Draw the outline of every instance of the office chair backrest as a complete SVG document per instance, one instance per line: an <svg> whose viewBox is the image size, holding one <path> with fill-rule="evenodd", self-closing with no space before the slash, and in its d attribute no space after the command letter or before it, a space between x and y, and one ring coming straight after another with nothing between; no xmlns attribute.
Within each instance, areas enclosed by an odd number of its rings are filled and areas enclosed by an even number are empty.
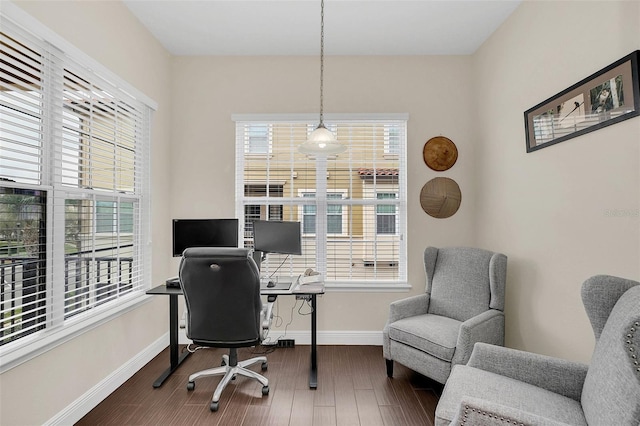
<svg viewBox="0 0 640 426"><path fill-rule="evenodd" d="M478 248L459 247L443 248L427 247L424 254L424 261L427 280L426 287L426 292L430 294L428 312L432 314L446 316L460 321L464 321L490 309L504 310L504 297L507 259L505 255Z"/></svg>
<svg viewBox="0 0 640 426"><path fill-rule="evenodd" d="M179 273L188 311L186 329L188 338L201 345L227 348L252 346L260 342L260 316L262 304L260 296L260 282L258 268L247 249L239 248L189 248L184 251L180 266Z"/></svg>

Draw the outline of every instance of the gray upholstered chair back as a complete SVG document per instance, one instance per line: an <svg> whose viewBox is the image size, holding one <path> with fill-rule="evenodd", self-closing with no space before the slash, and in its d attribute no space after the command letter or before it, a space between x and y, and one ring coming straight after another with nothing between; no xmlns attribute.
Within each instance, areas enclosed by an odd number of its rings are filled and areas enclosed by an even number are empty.
<svg viewBox="0 0 640 426"><path fill-rule="evenodd" d="M601 425L625 425L638 424L640 417L640 286L638 282L610 276L595 276L584 282L582 289L583 301L597 340L582 391L581 402L588 424ZM615 410L610 409L612 404L616 406Z"/></svg>
<svg viewBox="0 0 640 426"><path fill-rule="evenodd" d="M503 254L476 248L459 247L449 248L442 248L426 247L424 254L424 262L426 274L426 291L430 296L428 313L452 318L460 321L464 321L490 309L504 310L504 293L505 289L507 257Z"/></svg>
<svg viewBox="0 0 640 426"><path fill-rule="evenodd" d="M260 282L258 269L248 250L243 248L189 248L184 251L180 266L179 273L188 311L186 329L187 337L201 345L227 348L252 346L260 342L260 318L262 303L260 296Z"/></svg>

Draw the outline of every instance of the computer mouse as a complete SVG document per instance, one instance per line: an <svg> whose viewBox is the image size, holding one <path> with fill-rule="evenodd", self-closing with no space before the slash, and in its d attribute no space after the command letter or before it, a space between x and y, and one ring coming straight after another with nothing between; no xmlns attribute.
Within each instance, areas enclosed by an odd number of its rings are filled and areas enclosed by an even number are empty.
<svg viewBox="0 0 640 426"><path fill-rule="evenodd" d="M269 288L275 287L275 282L271 281L269 281L267 285L268 289Z"/></svg>

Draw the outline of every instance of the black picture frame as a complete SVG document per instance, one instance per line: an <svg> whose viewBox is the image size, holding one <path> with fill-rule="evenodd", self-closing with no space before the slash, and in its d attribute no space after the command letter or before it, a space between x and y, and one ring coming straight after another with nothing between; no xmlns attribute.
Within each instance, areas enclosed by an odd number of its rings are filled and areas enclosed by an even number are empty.
<svg viewBox="0 0 640 426"><path fill-rule="evenodd" d="M640 50L637 50L524 112L527 153L535 151L611 125L640 115L640 79L638 69L638 63L640 59Z"/></svg>

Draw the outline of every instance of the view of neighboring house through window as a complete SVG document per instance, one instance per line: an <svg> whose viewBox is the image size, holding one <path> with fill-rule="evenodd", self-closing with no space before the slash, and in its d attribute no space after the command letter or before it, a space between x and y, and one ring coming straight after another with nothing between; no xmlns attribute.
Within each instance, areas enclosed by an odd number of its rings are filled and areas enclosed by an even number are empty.
<svg viewBox="0 0 640 426"><path fill-rule="evenodd" d="M389 154L396 155L401 152L401 147L403 135L398 126L388 125L385 128L385 154Z"/></svg>
<svg viewBox="0 0 640 426"><path fill-rule="evenodd" d="M0 256L0 346L12 347L26 337L38 332L42 336L65 329L69 320L90 322L96 309L116 309L126 300L143 295L149 263L144 242L148 241L148 231L143 224L148 223L149 137L151 107L130 95L132 88L123 90L115 77L102 78L96 68L83 64L86 59L62 52L45 41L22 29L3 15L0 35L2 67L0 71Z"/></svg>
<svg viewBox="0 0 640 426"><path fill-rule="evenodd" d="M396 205L392 204L379 204L376 207L377 218L376 216L376 232L379 234L395 234L397 227ZM377 199L381 200L390 199L396 199L396 193L377 193Z"/></svg>
<svg viewBox="0 0 640 426"><path fill-rule="evenodd" d="M253 124L246 129L245 137L246 139L245 147L248 154L268 154L270 151L270 125L266 124Z"/></svg>
<svg viewBox="0 0 640 426"><path fill-rule="evenodd" d="M301 223L303 254L299 256L268 254L262 265L263 273L300 274L309 266L323 272L327 286L358 286L374 289L381 286L406 284L406 116L390 113L387 117L373 116L369 119L342 117L338 119L325 119L325 124L347 148L346 152L326 158L316 158L299 153L297 150L317 124L313 118L292 115L267 121L261 116L233 116L236 123L236 198L238 215L244 215L245 246L252 247L252 219L296 221ZM254 157L251 136L257 127L267 124L269 129L269 155Z"/></svg>
<svg viewBox="0 0 640 426"><path fill-rule="evenodd" d="M274 220L278 221L282 219L283 210L282 205L270 205L248 204L244 206L244 225L245 247L252 248L253 244L252 234L253 230L253 221L258 220ZM264 197L267 192L267 185L245 185L245 196ZM275 198L282 197L282 185L271 185L269 188L269 198L273 197Z"/></svg>
<svg viewBox="0 0 640 426"><path fill-rule="evenodd" d="M330 204L330 200L341 200L343 197L343 193L339 192L327 192L326 196L327 200L327 211L326 216L327 234L343 234L343 220L346 219L342 212L342 205L338 204ZM304 234L316 234L316 205L312 204L302 206L302 228ZM305 192L301 195L306 198L315 198L315 192Z"/></svg>

